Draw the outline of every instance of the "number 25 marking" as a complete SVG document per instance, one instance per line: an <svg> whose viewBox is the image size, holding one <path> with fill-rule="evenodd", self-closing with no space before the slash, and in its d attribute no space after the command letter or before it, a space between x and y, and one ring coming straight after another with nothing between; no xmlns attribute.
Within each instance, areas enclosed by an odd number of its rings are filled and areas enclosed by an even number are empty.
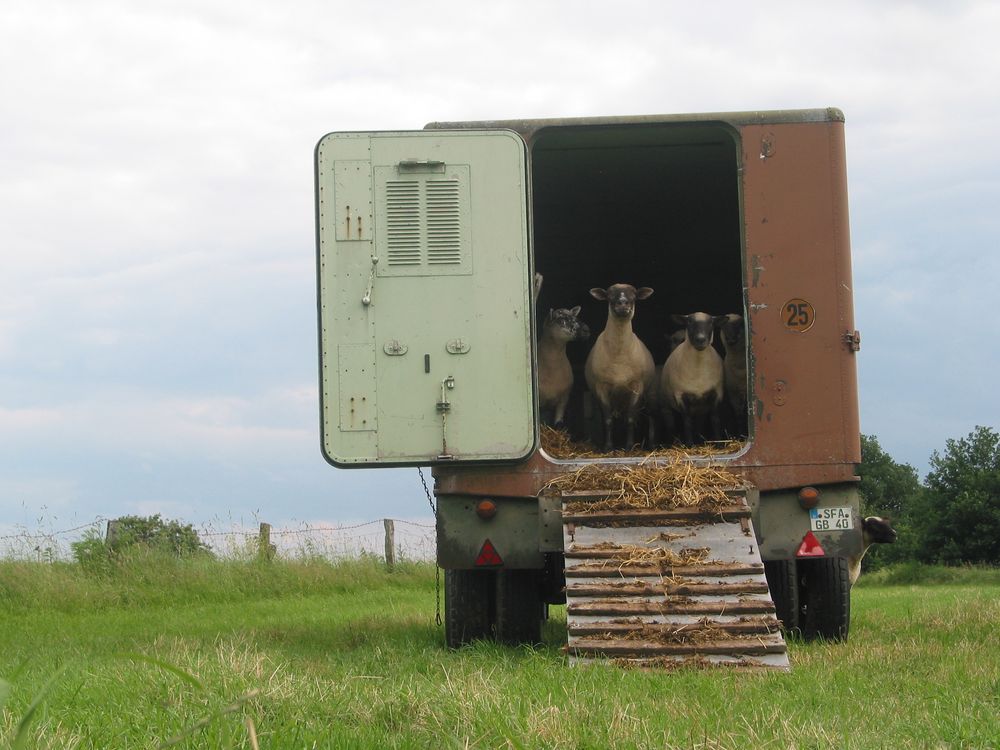
<svg viewBox="0 0 1000 750"><path fill-rule="evenodd" d="M808 301L797 298L789 301L783 307L783 321L785 326L790 329L799 332L803 332L811 328L815 320L815 310Z"/></svg>

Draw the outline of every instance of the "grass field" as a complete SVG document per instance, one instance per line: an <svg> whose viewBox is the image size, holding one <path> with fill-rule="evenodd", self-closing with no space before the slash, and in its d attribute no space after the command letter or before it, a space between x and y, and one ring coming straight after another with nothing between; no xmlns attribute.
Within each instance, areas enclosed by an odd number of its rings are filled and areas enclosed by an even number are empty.
<svg viewBox="0 0 1000 750"><path fill-rule="evenodd" d="M1000 571L907 568L875 574L854 591L852 633L847 645L791 643L792 674L744 674L690 671L670 674L605 668L567 668L561 650L565 637L563 613L554 610L542 649L507 649L484 643L452 653L443 648L443 632L434 625L435 583L431 565L403 565L388 574L374 559L333 565L321 561L256 563L138 558L96 575L72 565L0 562L0 723L0 747L79 748L231 747L236 748L703 748L1000 748Z"/></svg>

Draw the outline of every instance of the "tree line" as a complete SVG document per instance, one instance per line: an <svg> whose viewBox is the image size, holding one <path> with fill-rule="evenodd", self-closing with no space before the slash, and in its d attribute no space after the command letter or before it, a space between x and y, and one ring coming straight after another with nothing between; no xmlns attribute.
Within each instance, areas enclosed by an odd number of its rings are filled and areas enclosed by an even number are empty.
<svg viewBox="0 0 1000 750"><path fill-rule="evenodd" d="M859 467L862 515L889 518L899 534L896 544L872 546L865 561L873 569L887 564L908 561L953 565L964 564L1000 565L1000 435L993 428L978 426L964 438L947 439L943 453L935 451L930 458L930 471L922 482L912 465L897 462L882 449L875 436L861 436L862 462Z"/></svg>

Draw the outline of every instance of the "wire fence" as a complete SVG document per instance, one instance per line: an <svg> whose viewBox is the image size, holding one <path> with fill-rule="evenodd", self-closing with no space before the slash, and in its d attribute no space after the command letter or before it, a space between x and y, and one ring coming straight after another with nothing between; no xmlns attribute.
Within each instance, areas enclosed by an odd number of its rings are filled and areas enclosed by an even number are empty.
<svg viewBox="0 0 1000 750"><path fill-rule="evenodd" d="M435 558L436 542L434 520L392 519L377 519L356 523L340 524L300 523L293 526L273 527L264 521L254 526L235 523L224 529L210 523L192 524L200 539L220 557L239 558L266 554L288 559L324 558L331 560L355 558L365 555L383 556L390 562L397 560L427 561ZM117 519L98 517L93 520L67 529L32 529L22 526L0 527L0 559L48 562L72 560L73 543L89 538L108 539L114 532Z"/></svg>

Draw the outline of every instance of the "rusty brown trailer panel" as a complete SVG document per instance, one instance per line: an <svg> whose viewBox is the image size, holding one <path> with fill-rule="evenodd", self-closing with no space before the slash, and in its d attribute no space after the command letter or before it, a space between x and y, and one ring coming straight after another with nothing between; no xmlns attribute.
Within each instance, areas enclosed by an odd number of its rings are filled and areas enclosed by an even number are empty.
<svg viewBox="0 0 1000 750"><path fill-rule="evenodd" d="M791 112L706 115L690 118L604 118L579 120L466 123L464 127L505 126L519 131L529 144L543 128L700 120L728 124L738 136L745 296L750 334L751 438L747 449L727 460L729 468L741 474L762 492L856 481L855 466L860 460L859 422L855 357L858 339L854 324L847 199L847 182L843 116L836 110L807 110ZM576 467L572 462L556 461L539 451L521 464L468 467L439 467L434 470L437 494L532 497L547 481Z"/></svg>

